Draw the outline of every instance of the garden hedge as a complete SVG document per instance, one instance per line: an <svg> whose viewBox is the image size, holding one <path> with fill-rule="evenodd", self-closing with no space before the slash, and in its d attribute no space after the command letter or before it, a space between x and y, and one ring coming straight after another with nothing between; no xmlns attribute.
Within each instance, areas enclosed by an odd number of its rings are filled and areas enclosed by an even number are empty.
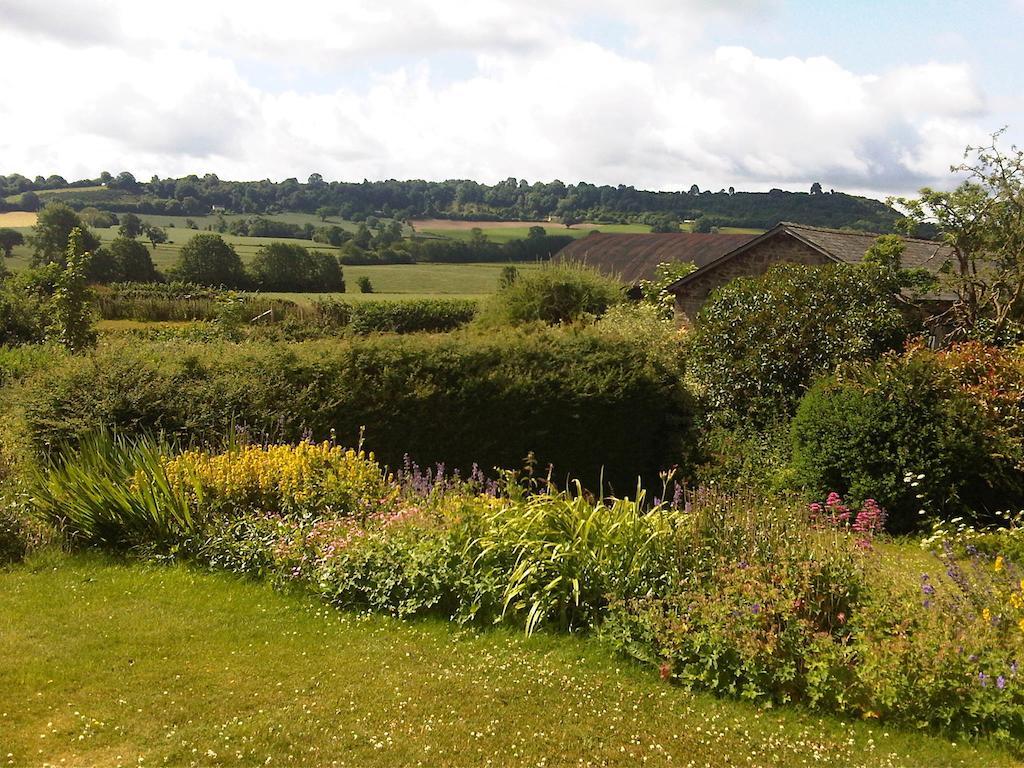
<svg viewBox="0 0 1024 768"><path fill-rule="evenodd" d="M646 351L630 343L583 332L553 331L526 335L512 332L501 339L463 334L441 337L378 337L285 344L112 344L84 357L64 357L28 376L10 391L15 432L36 456L71 442L102 425L129 433L161 433L184 442L215 443L233 428L249 430L256 438L294 441L306 436L354 445L365 425L365 445L390 466L401 466L406 453L422 465L445 462L449 468L520 468L532 452L540 470L553 463L558 481L573 475L595 490L601 477L618 494L633 493L638 475L655 488L658 471L680 462L691 440L693 413L690 399L676 377Z"/></svg>

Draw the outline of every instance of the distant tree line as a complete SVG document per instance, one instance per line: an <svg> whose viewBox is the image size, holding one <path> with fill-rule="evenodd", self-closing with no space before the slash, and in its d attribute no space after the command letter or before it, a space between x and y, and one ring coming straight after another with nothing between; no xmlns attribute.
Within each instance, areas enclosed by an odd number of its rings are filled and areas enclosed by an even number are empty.
<svg viewBox="0 0 1024 768"><path fill-rule="evenodd" d="M105 172L97 178L68 182L59 176L29 178L18 174L0 176L0 205L21 210L37 210L44 201L38 193L61 188L61 199L76 209L94 205L113 212L192 216L219 211L257 215L291 211L313 213L326 223L331 216L359 222L373 216L403 220L414 218L455 218L467 220L553 220L570 225L580 221L619 223L642 221L662 213L657 224L710 217L715 226L769 227L785 219L807 224L891 232L900 216L891 208L876 200L823 190L818 182L806 194L775 189L765 193L736 192L733 188L713 193L693 185L685 192L652 192L625 185L566 184L560 181L530 183L513 177L489 186L471 180L326 182L319 173L311 175L304 184L293 177L282 181L225 181L213 174L162 179L155 176L147 182L138 182L129 171L114 176Z"/></svg>

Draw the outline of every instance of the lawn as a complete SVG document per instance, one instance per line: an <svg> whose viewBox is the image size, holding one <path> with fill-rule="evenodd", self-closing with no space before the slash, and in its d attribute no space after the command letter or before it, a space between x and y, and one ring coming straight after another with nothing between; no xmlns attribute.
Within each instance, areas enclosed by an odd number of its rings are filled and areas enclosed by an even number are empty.
<svg viewBox="0 0 1024 768"><path fill-rule="evenodd" d="M570 765L949 766L1007 766L1016 764L1006 753L867 723L851 723L788 709L782 712L687 693L610 654L598 641L568 636L524 636L508 629L472 633L435 620L405 623L387 618L340 612L300 596L275 593L265 585L187 568L120 563L97 556L66 556L43 552L25 565L0 571L0 760L9 765L279 765L398 766Z"/></svg>

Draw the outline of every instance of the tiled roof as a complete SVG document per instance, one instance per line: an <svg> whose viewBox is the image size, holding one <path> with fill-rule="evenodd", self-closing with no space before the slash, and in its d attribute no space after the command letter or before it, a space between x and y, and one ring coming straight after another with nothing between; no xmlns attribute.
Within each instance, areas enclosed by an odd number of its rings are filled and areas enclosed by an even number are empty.
<svg viewBox="0 0 1024 768"><path fill-rule="evenodd" d="M624 282L634 284L640 280L653 278L657 264L663 262L691 262L701 268L754 239L756 235L738 234L672 233L660 234L625 234L593 233L568 245L555 256L560 259L585 263L606 273L618 275Z"/></svg>
<svg viewBox="0 0 1024 768"><path fill-rule="evenodd" d="M865 253L873 244L878 235L874 234L813 227L783 221L780 227L818 248L835 259L849 263L858 263L862 261ZM907 269L922 268L935 272L939 270L945 262L953 258L952 248L935 241L912 238L902 238L905 246L901 261L902 267Z"/></svg>

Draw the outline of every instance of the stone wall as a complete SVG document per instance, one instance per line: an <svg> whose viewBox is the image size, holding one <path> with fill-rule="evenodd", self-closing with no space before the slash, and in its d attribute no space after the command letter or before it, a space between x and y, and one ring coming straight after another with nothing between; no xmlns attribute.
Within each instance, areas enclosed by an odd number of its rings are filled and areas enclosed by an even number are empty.
<svg viewBox="0 0 1024 768"><path fill-rule="evenodd" d="M788 234L783 232L750 248L741 254L730 259L715 267L708 267L705 271L682 286L675 298L675 311L677 320L685 325L692 325L700 309L713 290L737 277L757 276L765 273L771 266L781 263L789 263L811 265L823 265L832 261L821 253Z"/></svg>

